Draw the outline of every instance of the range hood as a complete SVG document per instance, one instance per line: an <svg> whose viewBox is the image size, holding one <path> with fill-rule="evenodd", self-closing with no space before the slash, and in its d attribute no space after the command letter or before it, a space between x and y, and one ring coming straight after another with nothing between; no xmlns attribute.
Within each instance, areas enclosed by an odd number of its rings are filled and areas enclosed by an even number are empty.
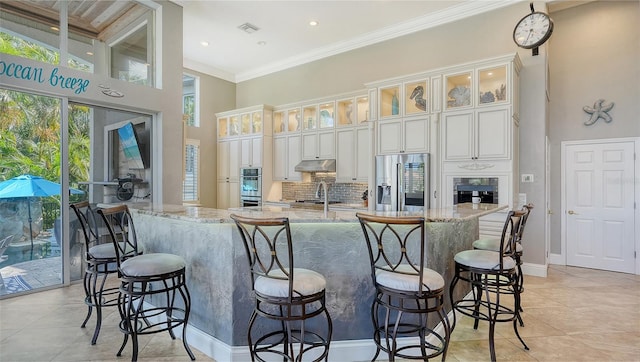
<svg viewBox="0 0 640 362"><path fill-rule="evenodd" d="M294 170L297 172L336 172L336 159L326 159L324 160L305 160L301 161L298 165L296 165Z"/></svg>

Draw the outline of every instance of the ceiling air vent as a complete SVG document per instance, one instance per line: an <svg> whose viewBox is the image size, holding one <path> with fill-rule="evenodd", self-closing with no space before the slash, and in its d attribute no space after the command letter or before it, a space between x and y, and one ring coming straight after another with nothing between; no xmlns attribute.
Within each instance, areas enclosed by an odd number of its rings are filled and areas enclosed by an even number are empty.
<svg viewBox="0 0 640 362"><path fill-rule="evenodd" d="M241 24L243 25L238 26L238 28L249 34L251 34L259 30L260 29L256 26L252 24L248 23Z"/></svg>

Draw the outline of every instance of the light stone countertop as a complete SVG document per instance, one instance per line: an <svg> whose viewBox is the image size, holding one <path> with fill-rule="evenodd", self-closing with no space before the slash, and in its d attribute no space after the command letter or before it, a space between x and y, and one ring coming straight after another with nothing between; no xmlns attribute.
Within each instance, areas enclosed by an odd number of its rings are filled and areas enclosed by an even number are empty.
<svg viewBox="0 0 640 362"><path fill-rule="evenodd" d="M434 209L429 209L423 212L382 212L353 210L355 211L329 211L326 216L322 210L316 210L300 208L286 208L271 206L241 208L226 210L180 205L164 205L153 208L149 206L143 207L136 205L129 207L139 213L144 214L203 223L233 223L229 216L234 213L245 217L268 218L288 217L291 223L315 223L338 222L357 222L356 212L360 212L384 216L423 216L427 222L452 222L487 215L507 208L507 205L485 204L461 204L453 207ZM103 207L109 205L97 205Z"/></svg>

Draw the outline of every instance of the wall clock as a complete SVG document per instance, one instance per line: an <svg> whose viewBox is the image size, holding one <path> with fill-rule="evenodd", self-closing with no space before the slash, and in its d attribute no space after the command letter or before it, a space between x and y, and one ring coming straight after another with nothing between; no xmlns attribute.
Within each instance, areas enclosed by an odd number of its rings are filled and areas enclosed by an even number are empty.
<svg viewBox="0 0 640 362"><path fill-rule="evenodd" d="M526 49L534 49L534 55L537 55L536 48L537 48L549 39L553 31L553 21L547 14L534 11L533 3L530 4L531 13L523 17L516 25L513 32L513 41L520 47Z"/></svg>

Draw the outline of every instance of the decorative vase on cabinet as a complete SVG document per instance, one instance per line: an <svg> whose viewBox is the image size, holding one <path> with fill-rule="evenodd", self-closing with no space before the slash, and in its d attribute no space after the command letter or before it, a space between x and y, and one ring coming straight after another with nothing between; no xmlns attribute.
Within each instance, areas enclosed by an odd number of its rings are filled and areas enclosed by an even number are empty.
<svg viewBox="0 0 640 362"><path fill-rule="evenodd" d="M394 92L392 99L392 115L398 115L399 113L399 101L397 96L397 92Z"/></svg>

